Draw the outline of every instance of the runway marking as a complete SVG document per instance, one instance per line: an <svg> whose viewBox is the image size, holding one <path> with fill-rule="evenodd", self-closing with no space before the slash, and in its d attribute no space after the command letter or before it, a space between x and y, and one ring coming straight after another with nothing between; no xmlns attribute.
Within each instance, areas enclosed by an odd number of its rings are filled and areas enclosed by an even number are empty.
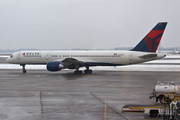
<svg viewBox="0 0 180 120"><path fill-rule="evenodd" d="M115 98L112 96L95 96L98 98L102 97L105 98Z"/></svg>
<svg viewBox="0 0 180 120"><path fill-rule="evenodd" d="M106 98L105 98L104 111L104 120L106 120L106 115L107 111L106 106Z"/></svg>
<svg viewBox="0 0 180 120"><path fill-rule="evenodd" d="M106 105L107 107L114 111L114 112L118 114L125 119L128 120L125 116L124 116L116 109L115 109L107 104ZM101 103L105 104L105 102L104 102L99 98L97 97L99 96L97 96L92 93L91 93L94 97L98 99Z"/></svg>
<svg viewBox="0 0 180 120"><path fill-rule="evenodd" d="M113 87L99 86L89 86L88 87L95 88L100 88L98 87L105 88L119 88L117 89L121 88L124 89L124 88L128 89L129 88L138 89L140 88L132 87ZM88 86L64 86L65 87L86 87ZM142 88L145 89L152 89L150 88L144 87L146 88Z"/></svg>
<svg viewBox="0 0 180 120"><path fill-rule="evenodd" d="M152 105L154 105L154 104L147 101L141 98L140 98L133 94L129 94L143 101Z"/></svg>
<svg viewBox="0 0 180 120"><path fill-rule="evenodd" d="M42 95L41 91L39 91L40 101L41 109L41 113L43 119L43 106L42 99Z"/></svg>
<svg viewBox="0 0 180 120"><path fill-rule="evenodd" d="M6 76L11 77L16 77L20 75L0 75L0 76L4 77L8 77Z"/></svg>

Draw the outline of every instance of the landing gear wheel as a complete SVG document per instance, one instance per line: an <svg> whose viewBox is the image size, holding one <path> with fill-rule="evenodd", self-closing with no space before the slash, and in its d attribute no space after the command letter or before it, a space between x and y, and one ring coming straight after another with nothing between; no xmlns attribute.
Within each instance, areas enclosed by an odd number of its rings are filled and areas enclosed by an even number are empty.
<svg viewBox="0 0 180 120"><path fill-rule="evenodd" d="M23 73L26 73L26 71L27 70L23 69Z"/></svg>
<svg viewBox="0 0 180 120"><path fill-rule="evenodd" d="M84 72L80 71L74 71L74 74L82 74Z"/></svg>
<svg viewBox="0 0 180 120"><path fill-rule="evenodd" d="M91 74L92 72L92 70L84 70L84 73L87 74Z"/></svg>
<svg viewBox="0 0 180 120"><path fill-rule="evenodd" d="M23 67L22 70L23 73L26 73L25 64L21 64L19 65Z"/></svg>

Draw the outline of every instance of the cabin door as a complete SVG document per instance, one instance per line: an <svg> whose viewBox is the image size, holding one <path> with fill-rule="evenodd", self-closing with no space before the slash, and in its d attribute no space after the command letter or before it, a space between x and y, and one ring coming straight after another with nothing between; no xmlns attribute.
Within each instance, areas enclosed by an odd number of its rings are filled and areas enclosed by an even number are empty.
<svg viewBox="0 0 180 120"><path fill-rule="evenodd" d="M129 57L129 62L131 65L133 58L133 54L131 53L129 53L128 59Z"/></svg>
<svg viewBox="0 0 180 120"><path fill-rule="evenodd" d="M45 56L45 60L49 60L49 56L50 57L48 52L47 54L46 52Z"/></svg>
<svg viewBox="0 0 180 120"><path fill-rule="evenodd" d="M17 55L17 60L20 60L20 54Z"/></svg>

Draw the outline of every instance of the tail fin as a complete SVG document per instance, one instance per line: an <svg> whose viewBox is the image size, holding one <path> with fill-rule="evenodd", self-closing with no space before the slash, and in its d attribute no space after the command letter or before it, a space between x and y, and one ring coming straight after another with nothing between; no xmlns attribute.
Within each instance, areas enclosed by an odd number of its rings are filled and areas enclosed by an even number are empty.
<svg viewBox="0 0 180 120"><path fill-rule="evenodd" d="M137 47L135 47L130 51L135 51L150 52L156 52L157 49L159 44L164 31L167 24L167 22L159 22L144 38L135 46Z"/></svg>

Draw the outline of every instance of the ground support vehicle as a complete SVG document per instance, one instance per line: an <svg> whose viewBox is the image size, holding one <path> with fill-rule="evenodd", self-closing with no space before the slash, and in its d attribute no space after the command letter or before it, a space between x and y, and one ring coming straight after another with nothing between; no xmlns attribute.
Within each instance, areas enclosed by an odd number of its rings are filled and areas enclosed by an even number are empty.
<svg viewBox="0 0 180 120"><path fill-rule="evenodd" d="M123 106L122 111L123 112L140 112L149 113L150 115L150 117L157 117L158 115L162 113L161 107L162 109L163 107L163 105L134 105L130 104L132 105L127 105Z"/></svg>
<svg viewBox="0 0 180 120"><path fill-rule="evenodd" d="M180 102L173 102L175 101L171 102L170 104L158 105L134 105L130 104L132 105L127 105L123 106L122 111L123 112L141 112L145 113L150 114L150 117L156 117L158 116L163 118L163 120L180 120Z"/></svg>
<svg viewBox="0 0 180 120"><path fill-rule="evenodd" d="M155 98L156 98L156 102L158 102L158 101L162 104L169 104L173 101L180 101L180 87L179 85L175 85L174 82L170 82L166 85L163 85L165 84L160 82L160 81L158 81L156 87L155 85L155 90L154 88L153 92L150 93L150 97L149 97L150 99Z"/></svg>

